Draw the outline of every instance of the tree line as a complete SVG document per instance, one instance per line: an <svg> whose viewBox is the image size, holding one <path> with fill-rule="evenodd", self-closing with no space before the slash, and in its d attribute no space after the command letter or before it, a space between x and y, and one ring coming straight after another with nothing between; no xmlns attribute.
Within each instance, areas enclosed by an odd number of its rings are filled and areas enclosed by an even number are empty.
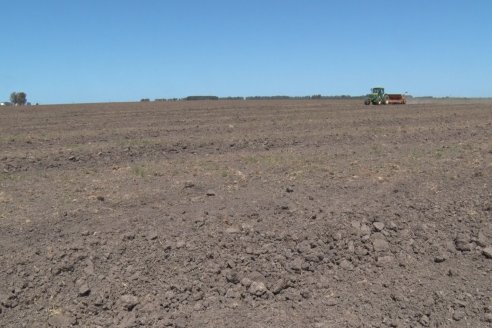
<svg viewBox="0 0 492 328"><path fill-rule="evenodd" d="M156 102L188 101L207 100L298 100L321 99L360 99L366 97L364 96L336 95L334 96L325 96L318 94L308 96L288 96L284 95L266 96L259 96L237 97L231 96L227 97L209 96L189 96L182 98L157 98L153 100ZM139 101L146 102L151 100L148 98L143 98Z"/></svg>

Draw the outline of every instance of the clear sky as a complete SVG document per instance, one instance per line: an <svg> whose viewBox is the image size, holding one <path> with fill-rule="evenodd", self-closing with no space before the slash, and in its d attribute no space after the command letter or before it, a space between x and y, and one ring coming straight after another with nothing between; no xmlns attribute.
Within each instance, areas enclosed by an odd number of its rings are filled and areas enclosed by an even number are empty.
<svg viewBox="0 0 492 328"><path fill-rule="evenodd" d="M262 95L359 95L367 93L371 86L383 85L391 92L406 92L419 96L492 96L492 0L411 0L406 1L384 0L363 1L295 0L154 0L40 0L22 1L0 0L0 100L7 100L12 91L26 91L29 101L43 103L61 103L139 100L143 98L166 98L196 95L237 96Z"/></svg>

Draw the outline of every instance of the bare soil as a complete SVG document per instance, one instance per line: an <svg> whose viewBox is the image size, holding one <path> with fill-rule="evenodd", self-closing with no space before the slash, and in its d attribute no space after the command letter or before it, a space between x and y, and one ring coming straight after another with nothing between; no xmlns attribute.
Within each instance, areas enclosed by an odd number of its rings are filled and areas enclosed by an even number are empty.
<svg viewBox="0 0 492 328"><path fill-rule="evenodd" d="M367 107L357 101L237 101L103 104L7 108L0 111L0 327L469 327L492 327L492 102L483 101L418 103L404 106Z"/></svg>

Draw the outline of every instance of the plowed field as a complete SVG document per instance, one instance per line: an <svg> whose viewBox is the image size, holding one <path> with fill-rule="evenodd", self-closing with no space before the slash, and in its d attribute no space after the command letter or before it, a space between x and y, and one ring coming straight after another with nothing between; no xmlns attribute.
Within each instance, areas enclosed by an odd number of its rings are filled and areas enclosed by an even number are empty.
<svg viewBox="0 0 492 328"><path fill-rule="evenodd" d="M492 101L414 103L404 106L365 106L359 101L231 101L40 106L0 108L0 327L461 327L492 327Z"/></svg>

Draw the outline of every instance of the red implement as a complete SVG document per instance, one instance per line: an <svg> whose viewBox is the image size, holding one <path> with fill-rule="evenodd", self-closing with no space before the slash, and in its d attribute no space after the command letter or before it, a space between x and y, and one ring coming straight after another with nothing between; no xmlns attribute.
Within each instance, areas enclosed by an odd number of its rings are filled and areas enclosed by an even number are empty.
<svg viewBox="0 0 492 328"><path fill-rule="evenodd" d="M388 94L386 95L387 103L390 104L406 104L406 98L401 94Z"/></svg>

